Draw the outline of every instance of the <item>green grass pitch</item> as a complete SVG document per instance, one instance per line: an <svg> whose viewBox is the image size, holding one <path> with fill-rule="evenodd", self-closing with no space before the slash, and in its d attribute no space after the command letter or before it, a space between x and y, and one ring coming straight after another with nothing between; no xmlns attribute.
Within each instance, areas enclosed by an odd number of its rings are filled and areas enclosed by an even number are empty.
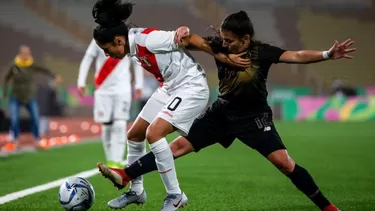
<svg viewBox="0 0 375 211"><path fill-rule="evenodd" d="M186 193L189 199L189 206L184 210L215 211L313 211L319 210L266 160L255 151L236 141L230 148L226 150L219 146L214 146L176 160L177 173L181 187ZM277 122L277 127L288 149L290 155L310 172L325 195L343 211L368 211L375 210L375 161L374 157L375 141L375 123L313 123ZM54 149L42 152L17 155L6 158L0 158L0 196L27 188L39 185L87 170L95 168L96 162L103 161L104 157L101 143L95 142ZM55 211L62 210L57 199L57 187L50 190L32 195L1 205L0 210L12 211L27 210L44 210ZM158 173L154 172L145 176L145 186L148 196L148 202L142 206L131 205L124 210L159 210L161 206L165 195L165 191ZM122 193L113 188L112 183L97 175L88 179L93 184L96 194L95 202L91 210L111 210L106 206L106 202Z"/></svg>

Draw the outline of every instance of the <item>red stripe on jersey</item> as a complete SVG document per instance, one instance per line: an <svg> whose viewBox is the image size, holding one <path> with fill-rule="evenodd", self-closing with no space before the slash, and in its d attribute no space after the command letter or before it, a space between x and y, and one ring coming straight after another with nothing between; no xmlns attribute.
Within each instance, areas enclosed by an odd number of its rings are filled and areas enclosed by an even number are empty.
<svg viewBox="0 0 375 211"><path fill-rule="evenodd" d="M152 73L159 82L161 87L163 84L164 80L160 70L158 66L157 60L155 54L151 52L144 46L143 46L137 44L138 56L139 59L142 67L149 72ZM148 34L152 32L153 31L158 31L158 29L154 28L149 28L142 31L142 34Z"/></svg>
<svg viewBox="0 0 375 211"><path fill-rule="evenodd" d="M99 72L95 79L95 84L97 88L101 85L104 81L115 68L118 63L119 63L120 59L116 59L114 58L108 57L102 67L99 71Z"/></svg>

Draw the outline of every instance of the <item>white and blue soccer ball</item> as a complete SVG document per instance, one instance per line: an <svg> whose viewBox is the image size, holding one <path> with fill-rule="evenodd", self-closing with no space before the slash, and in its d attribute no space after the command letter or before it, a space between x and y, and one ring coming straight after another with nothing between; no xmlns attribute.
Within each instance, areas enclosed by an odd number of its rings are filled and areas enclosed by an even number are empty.
<svg viewBox="0 0 375 211"><path fill-rule="evenodd" d="M65 180L60 187L58 196L60 204L65 210L72 211L85 211L89 209L93 205L95 197L95 193L93 187L86 179L79 177L72 177Z"/></svg>

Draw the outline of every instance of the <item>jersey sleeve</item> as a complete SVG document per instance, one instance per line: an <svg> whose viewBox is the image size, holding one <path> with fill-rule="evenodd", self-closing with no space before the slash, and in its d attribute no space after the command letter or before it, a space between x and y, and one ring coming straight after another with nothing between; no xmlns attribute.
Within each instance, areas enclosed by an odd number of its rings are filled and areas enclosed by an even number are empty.
<svg viewBox="0 0 375 211"><path fill-rule="evenodd" d="M175 31L154 31L150 33L149 33L146 39L145 46L147 49L153 53L162 53L174 51L178 50L179 48L178 44L176 44L174 40L175 36Z"/></svg>
<svg viewBox="0 0 375 211"><path fill-rule="evenodd" d="M259 52L259 59L262 61L266 61L272 63L279 63L280 56L287 50L282 49L278 47L266 44L264 44L261 48Z"/></svg>
<svg viewBox="0 0 375 211"><path fill-rule="evenodd" d="M85 87L86 83L86 79L91 65L93 61L97 55L99 50L97 45L94 40L92 40L88 47L82 60L80 64L78 77L77 84L78 87Z"/></svg>

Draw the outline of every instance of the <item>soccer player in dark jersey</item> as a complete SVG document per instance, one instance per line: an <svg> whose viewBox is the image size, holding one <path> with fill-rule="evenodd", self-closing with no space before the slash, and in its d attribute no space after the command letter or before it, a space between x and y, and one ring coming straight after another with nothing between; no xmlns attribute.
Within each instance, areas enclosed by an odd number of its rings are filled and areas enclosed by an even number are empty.
<svg viewBox="0 0 375 211"><path fill-rule="evenodd" d="M256 150L266 158L285 175L290 179L292 183L323 211L338 211L338 209L326 199L307 170L297 164L289 155L273 123L272 112L267 102L266 80L270 66L275 63L300 63L304 64L344 58L350 59L353 57L347 54L356 50L355 48L348 48L355 42L349 39L340 44L336 41L328 51L314 51L310 50L294 51L288 51L277 47L262 43L254 39L254 30L247 13L243 11L229 15L223 22L220 29L220 37L214 37L206 38L206 42L211 46L213 52L234 53L247 52L246 57L251 59L251 67L244 69L236 69L217 61L220 93L217 100L195 121L187 137L179 137L170 144L174 157L177 158L194 151L196 152L215 143L219 143L227 149L236 138L248 146ZM102 175L108 178L119 188L125 187L131 180L151 171L157 170L154 154L150 152L124 169L115 169L99 164ZM108 203L113 207L121 208L133 203L144 202L146 195L137 195L132 189ZM187 27L181 27L177 33L181 38L188 36L192 39ZM188 48L197 46L189 46L189 43L184 43ZM186 41L182 39L182 43Z"/></svg>

